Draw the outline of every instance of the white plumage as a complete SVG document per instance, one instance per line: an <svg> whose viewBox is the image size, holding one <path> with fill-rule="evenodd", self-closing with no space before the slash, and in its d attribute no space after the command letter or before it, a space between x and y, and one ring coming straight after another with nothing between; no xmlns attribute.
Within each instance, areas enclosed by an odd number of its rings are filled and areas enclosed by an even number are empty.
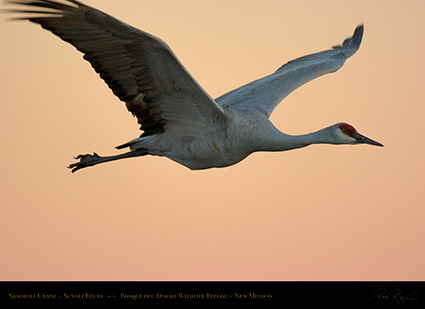
<svg viewBox="0 0 425 309"><path fill-rule="evenodd" d="M352 37L345 40L341 46L290 61L272 74L234 90L214 100L200 86L178 60L166 43L150 34L130 26L100 11L73 0L56 1L50 0L31 1L9 1L9 3L27 6L32 9L20 9L12 11L32 14L21 18L37 23L77 48L119 99L125 102L128 110L137 118L143 132L141 136L116 148L130 148L129 152L114 156L102 157L96 154L76 156L79 162L71 164L72 171L109 161L150 154L167 157L191 169L202 169L234 165L255 151L284 151L318 143L339 144L354 144L365 143L378 146L383 145L361 135L351 125L339 123L313 133L299 136L291 136L281 132L269 121L269 117L276 106L291 92L306 83L325 74L337 71L359 48L363 33L363 25L357 27Z"/></svg>

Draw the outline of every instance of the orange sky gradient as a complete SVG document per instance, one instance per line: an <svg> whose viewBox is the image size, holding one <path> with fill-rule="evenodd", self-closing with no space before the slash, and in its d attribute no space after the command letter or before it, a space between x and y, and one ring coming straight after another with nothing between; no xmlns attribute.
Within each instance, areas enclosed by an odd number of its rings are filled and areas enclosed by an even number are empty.
<svg viewBox="0 0 425 309"><path fill-rule="evenodd" d="M283 133L305 134L342 121L350 123L362 134L383 143L386 147L314 145L303 149L279 153L255 153L237 165L228 168L192 171L165 158L147 157L118 161L72 173L65 167L74 161L72 156L95 151L101 155L119 153L113 148L140 135L137 122L74 48L38 26L27 22L9 22L7 13L0 14L0 135L0 210L1 280L425 280L425 167L424 119L425 111L425 1L379 0L268 1L240 0L155 0L85 0L84 2L165 40L200 84L214 97L273 72L285 62L306 54L320 51L341 43L361 23L366 24L362 46L338 73L324 76L300 88L285 99L272 115L271 120Z"/></svg>

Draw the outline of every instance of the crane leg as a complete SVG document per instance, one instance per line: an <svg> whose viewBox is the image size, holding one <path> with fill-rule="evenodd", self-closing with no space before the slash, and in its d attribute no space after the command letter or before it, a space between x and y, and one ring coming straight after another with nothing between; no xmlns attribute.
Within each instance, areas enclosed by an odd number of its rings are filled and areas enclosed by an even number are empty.
<svg viewBox="0 0 425 309"><path fill-rule="evenodd" d="M98 155L97 153L93 153L93 155L88 154L80 155L73 158L78 159L81 161L69 165L67 168L72 169L72 173L73 173L80 169L111 161L128 158L147 155L148 151L144 149L139 149L118 155L112 156L107 156L103 157Z"/></svg>

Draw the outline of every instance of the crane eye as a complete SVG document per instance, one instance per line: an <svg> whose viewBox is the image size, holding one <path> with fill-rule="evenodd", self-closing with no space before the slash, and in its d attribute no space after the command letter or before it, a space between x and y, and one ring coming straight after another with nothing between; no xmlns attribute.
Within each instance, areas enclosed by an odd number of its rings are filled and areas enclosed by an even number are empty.
<svg viewBox="0 0 425 309"><path fill-rule="evenodd" d="M343 124L339 126L340 129L342 133L348 135L348 136L352 136L356 131L353 127L347 124Z"/></svg>

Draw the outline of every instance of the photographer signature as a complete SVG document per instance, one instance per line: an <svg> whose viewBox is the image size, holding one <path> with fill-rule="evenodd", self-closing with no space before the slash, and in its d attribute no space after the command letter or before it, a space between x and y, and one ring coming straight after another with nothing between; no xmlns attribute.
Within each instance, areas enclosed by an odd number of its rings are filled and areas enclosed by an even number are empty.
<svg viewBox="0 0 425 309"><path fill-rule="evenodd" d="M384 288L380 288L375 291L370 295L369 300L372 302L378 302L382 304L386 303L391 302L399 304L405 303L411 301L415 301L419 299L419 292L417 291L413 292L410 296L404 296L402 295L403 291L400 289L395 289L388 291L388 290Z"/></svg>

